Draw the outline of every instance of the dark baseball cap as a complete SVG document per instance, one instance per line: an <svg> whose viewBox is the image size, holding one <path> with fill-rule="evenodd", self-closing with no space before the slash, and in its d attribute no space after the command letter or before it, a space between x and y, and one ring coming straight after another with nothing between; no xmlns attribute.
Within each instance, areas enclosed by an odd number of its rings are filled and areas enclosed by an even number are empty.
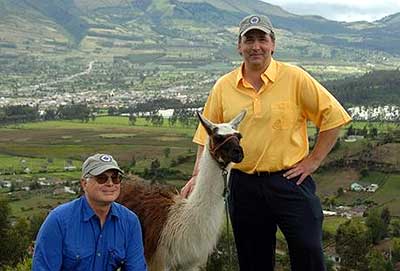
<svg viewBox="0 0 400 271"><path fill-rule="evenodd" d="M242 38L248 31L255 29L261 30L267 34L273 33L274 32L273 27L268 17L263 15L249 15L242 20L239 25L239 34Z"/></svg>
<svg viewBox="0 0 400 271"><path fill-rule="evenodd" d="M89 174L93 176L95 176L99 175L104 172L111 169L114 169L118 171L123 174L124 173L120 168L115 160L111 155L105 154L96 154L91 156L86 159L82 166L82 176Z"/></svg>

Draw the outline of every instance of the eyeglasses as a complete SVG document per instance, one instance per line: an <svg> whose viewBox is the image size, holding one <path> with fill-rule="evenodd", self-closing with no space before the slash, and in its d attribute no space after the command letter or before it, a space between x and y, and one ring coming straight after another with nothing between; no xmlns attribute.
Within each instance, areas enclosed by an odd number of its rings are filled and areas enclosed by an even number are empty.
<svg viewBox="0 0 400 271"><path fill-rule="evenodd" d="M104 184L108 182L109 178L111 178L113 184L120 184L123 179L123 176L120 174L113 174L110 176L106 174L102 173L104 174L102 174L95 176L88 174L88 176L95 178L96 182L99 184Z"/></svg>

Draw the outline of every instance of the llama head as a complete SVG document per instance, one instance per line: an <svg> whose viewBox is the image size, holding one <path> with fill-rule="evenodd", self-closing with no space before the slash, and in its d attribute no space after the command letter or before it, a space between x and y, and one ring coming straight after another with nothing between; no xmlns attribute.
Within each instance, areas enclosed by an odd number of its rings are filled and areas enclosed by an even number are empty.
<svg viewBox="0 0 400 271"><path fill-rule="evenodd" d="M209 136L209 150L212 155L216 161L225 166L232 162L237 163L241 162L244 156L242 147L240 145L241 134L236 130L238 126L243 119L246 114L246 110L243 110L234 118L228 123L223 123L217 124L213 123L205 118L205 117L198 113L197 114L201 123L207 132Z"/></svg>

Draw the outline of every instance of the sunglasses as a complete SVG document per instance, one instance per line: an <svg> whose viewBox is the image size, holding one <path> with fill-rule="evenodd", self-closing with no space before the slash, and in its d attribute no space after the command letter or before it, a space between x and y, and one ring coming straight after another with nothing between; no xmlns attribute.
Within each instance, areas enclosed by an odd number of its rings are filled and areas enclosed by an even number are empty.
<svg viewBox="0 0 400 271"><path fill-rule="evenodd" d="M102 174L95 176L88 174L89 176L94 178L98 184L104 184L108 182L109 178L111 178L113 184L120 184L123 179L123 176L120 174L114 174L110 176L106 174L102 173L104 174Z"/></svg>

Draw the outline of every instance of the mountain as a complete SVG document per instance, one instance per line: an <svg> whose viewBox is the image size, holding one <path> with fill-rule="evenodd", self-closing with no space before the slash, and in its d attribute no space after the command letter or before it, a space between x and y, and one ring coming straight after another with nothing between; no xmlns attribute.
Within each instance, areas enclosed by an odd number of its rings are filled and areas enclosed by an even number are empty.
<svg viewBox="0 0 400 271"><path fill-rule="evenodd" d="M400 13L391 15L373 23L362 22L352 23L337 22L318 16L300 16L288 12L278 6L259 1L233 0L0 0L0 55L59 55L80 54L83 58L89 55L107 57L121 56L133 60L140 54L150 61L157 59L166 63L178 58L183 59L197 59L201 62L225 60L229 61L238 60L235 47L238 23L243 16L253 13L265 14L270 17L276 29L278 46L277 55L282 59L291 59L317 61L356 62L387 62L400 55Z"/></svg>

